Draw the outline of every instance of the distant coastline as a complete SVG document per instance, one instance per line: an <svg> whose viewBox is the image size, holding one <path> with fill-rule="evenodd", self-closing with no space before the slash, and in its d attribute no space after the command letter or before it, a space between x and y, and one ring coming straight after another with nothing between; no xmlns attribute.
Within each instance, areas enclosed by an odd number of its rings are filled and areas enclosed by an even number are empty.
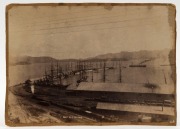
<svg viewBox="0 0 180 129"><path fill-rule="evenodd" d="M163 50L157 50L153 51L145 50L130 52L122 51L124 52L116 53L109 53L101 55L98 55L93 57L82 59L56 59L52 57L47 56L35 57L29 56L15 57L11 57L10 61L10 65L28 65L36 63L43 63L56 62L60 61L61 62L75 62L79 60L90 61L109 61L127 61L135 59L141 59L146 61L159 58L163 58L165 59L169 58L169 56L170 50L165 49Z"/></svg>

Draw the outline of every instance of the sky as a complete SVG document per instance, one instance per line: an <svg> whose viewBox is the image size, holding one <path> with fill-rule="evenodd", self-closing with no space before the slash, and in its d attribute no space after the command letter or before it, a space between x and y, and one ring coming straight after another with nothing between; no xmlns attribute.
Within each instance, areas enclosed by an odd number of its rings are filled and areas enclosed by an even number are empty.
<svg viewBox="0 0 180 129"><path fill-rule="evenodd" d="M171 49L174 45L174 32L171 21L174 18L169 15L171 10L165 6L94 6L72 6L14 6L8 10L8 32L9 54L11 56L32 56L36 57L43 56L49 56L57 59L82 58L86 58L108 53L118 53L122 51L156 50Z"/></svg>

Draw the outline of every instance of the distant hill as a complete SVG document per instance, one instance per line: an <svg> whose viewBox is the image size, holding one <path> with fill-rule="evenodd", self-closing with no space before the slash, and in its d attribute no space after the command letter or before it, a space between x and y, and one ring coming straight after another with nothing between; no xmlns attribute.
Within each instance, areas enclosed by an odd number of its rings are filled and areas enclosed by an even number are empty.
<svg viewBox="0 0 180 129"><path fill-rule="evenodd" d="M163 59L167 59L169 55L170 51L169 49L166 49L162 50L158 50L150 51L144 50L140 51L130 52L123 51L119 53L111 53L100 55L94 57L83 59L84 60L90 61L107 60L125 60L140 59L144 60L151 59L155 59L159 58ZM23 56L21 57L11 57L9 63L12 65L23 65L35 63L46 63L50 62L65 61L77 61L77 59L66 59L60 60L50 57L45 57L47 56L41 57L35 57L27 56Z"/></svg>
<svg viewBox="0 0 180 129"><path fill-rule="evenodd" d="M35 63L42 63L53 62L58 61L58 60L51 57L36 57L26 56L23 56L19 57L10 57L10 62L8 62L12 65L23 65Z"/></svg>
<svg viewBox="0 0 180 129"><path fill-rule="evenodd" d="M109 60L125 60L140 59L147 59L162 58L168 58L168 57L170 50L166 49L162 50L156 50L152 51L144 50L132 52L129 52L123 51L119 53L111 53L100 55L93 57L87 59L91 60L106 60L104 59Z"/></svg>
<svg viewBox="0 0 180 129"><path fill-rule="evenodd" d="M60 60L50 57L46 56L38 57L25 56L22 56L18 57L10 57L9 63L11 64L9 65L26 65L36 63L46 63L55 62L62 61L60 62L65 61L73 61L71 62L78 60L76 59L64 59Z"/></svg>

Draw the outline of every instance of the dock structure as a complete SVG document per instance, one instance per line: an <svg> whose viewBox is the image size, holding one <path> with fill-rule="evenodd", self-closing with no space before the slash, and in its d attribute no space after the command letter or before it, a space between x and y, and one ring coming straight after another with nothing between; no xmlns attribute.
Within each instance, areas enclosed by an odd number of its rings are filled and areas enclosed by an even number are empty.
<svg viewBox="0 0 180 129"><path fill-rule="evenodd" d="M79 84L79 85L76 89L67 91L68 95L73 95L85 98L89 101L93 101L97 102L97 104L96 109L101 110L109 110L107 111L113 110L129 112L133 112L148 113L160 115L174 115L175 105L175 101L174 103L175 98L173 86L165 84L166 85L157 85L152 91L152 88L147 86L146 84L140 84L118 83L105 83L83 82ZM135 109L138 108L137 110ZM158 111L155 110L160 110Z"/></svg>
<svg viewBox="0 0 180 129"><path fill-rule="evenodd" d="M114 114L118 113L127 114L125 113L133 114L137 119L139 114L150 115L150 119L154 116L159 116L163 119L170 118L175 116L175 88L173 84L168 84L166 79L165 72L163 71L165 83L163 84L154 84L149 82L149 80L145 83L125 83L123 73L125 72L124 68L126 68L122 62L118 61L112 64L111 63L113 62L104 60L99 62L87 61L78 60L77 62L65 62L65 65L57 63L55 67L51 64L49 75L45 68L45 76L44 74L45 81L40 81L40 83L36 83L35 91L34 95L42 94L42 92L45 96L40 95L43 101L49 101L56 104L61 103L59 105L67 108L76 112L84 113L98 116L102 113L104 118L104 112L108 113L112 115L112 121L115 120ZM118 79L115 83L109 82L108 78L111 72L115 72ZM100 77L95 74L99 72ZM74 79L71 84L71 77ZM110 115L107 115L108 121ZM100 82L95 78L99 78ZM69 88L70 84L72 87ZM70 80L69 82L66 80ZM59 99L56 98L59 97Z"/></svg>
<svg viewBox="0 0 180 129"><path fill-rule="evenodd" d="M164 107L164 110L160 110L163 108L160 106L156 106L142 105L126 104L109 103L100 102L99 102L96 107L96 109L110 110L119 111L133 112L142 113L152 114L163 115L167 115L174 116L175 114L175 109L172 107Z"/></svg>
<svg viewBox="0 0 180 129"><path fill-rule="evenodd" d="M133 84L135 83L93 83L87 82L83 82L74 90L79 91L90 91L94 92L92 91L109 92L116 92L133 93L139 93L156 94L174 94L174 90L175 91L173 86L165 84L163 85L157 85L152 92L152 88L147 86L147 84L139 83Z"/></svg>

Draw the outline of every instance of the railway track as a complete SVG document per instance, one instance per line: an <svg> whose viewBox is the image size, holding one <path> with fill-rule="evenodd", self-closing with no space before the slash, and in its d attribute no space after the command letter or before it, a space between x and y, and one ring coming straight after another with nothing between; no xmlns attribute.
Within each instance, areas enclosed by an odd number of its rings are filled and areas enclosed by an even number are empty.
<svg viewBox="0 0 180 129"><path fill-rule="evenodd" d="M69 116L73 116L71 115L74 114L77 116L81 116L86 118L92 121L97 122L111 122L111 120L107 117L103 116L105 115L98 114L92 111L87 109L87 110L80 107L69 106L68 104L68 106L64 104L59 104L55 102L51 101L49 101L42 99L38 98L38 100L45 103L45 104L48 103L50 103L48 104L56 107L57 107L62 110L66 110L67 111Z"/></svg>
<svg viewBox="0 0 180 129"><path fill-rule="evenodd" d="M93 109L92 108L92 104L89 103L94 102L109 102L107 101L103 101L102 99L98 100L86 99L78 100L77 102L73 102L73 99L70 98L70 96L60 95L60 97L43 95L33 94L28 93L21 87L23 86L16 86L18 87L11 88L12 93L17 96L21 97L21 99L25 101L29 101L32 105L37 105L37 107L46 110L46 112L49 112L49 115L58 119L62 121L63 122L71 122L80 123L80 122L84 123L89 122L87 123L100 122L113 122L115 121L115 117L111 117L95 110ZM140 103L132 100L130 100L124 103L128 104L152 105L158 105L158 106L162 105L162 102L151 102L149 101ZM168 101L165 104L164 102L164 106L170 106ZM118 101L114 103L123 103L119 101ZM90 107L89 107L86 105L90 105ZM20 103L21 106L21 100L19 103ZM27 111L28 112L26 109L25 112ZM74 98L77 99L79 98ZM82 102L87 102L85 103Z"/></svg>
<svg viewBox="0 0 180 129"><path fill-rule="evenodd" d="M87 110L80 107L76 107L67 105L61 103L57 103L57 101L49 100L46 98L48 97L44 98L42 97L37 95L33 95L28 93L24 93L22 92L23 90L18 88L21 88L19 87L14 88L16 89L12 88L11 88L10 92L11 92L16 96L18 96L18 104L23 108L23 112L25 112L29 113L31 111L28 111L25 107L23 103L23 101L27 101L31 103L32 104L28 106L30 106L34 104L36 105L36 104L43 108L44 109L50 110L50 115L59 119L64 122L71 122L69 121L78 122L108 122L112 121L105 117L103 115L95 113L90 110L87 109Z"/></svg>

